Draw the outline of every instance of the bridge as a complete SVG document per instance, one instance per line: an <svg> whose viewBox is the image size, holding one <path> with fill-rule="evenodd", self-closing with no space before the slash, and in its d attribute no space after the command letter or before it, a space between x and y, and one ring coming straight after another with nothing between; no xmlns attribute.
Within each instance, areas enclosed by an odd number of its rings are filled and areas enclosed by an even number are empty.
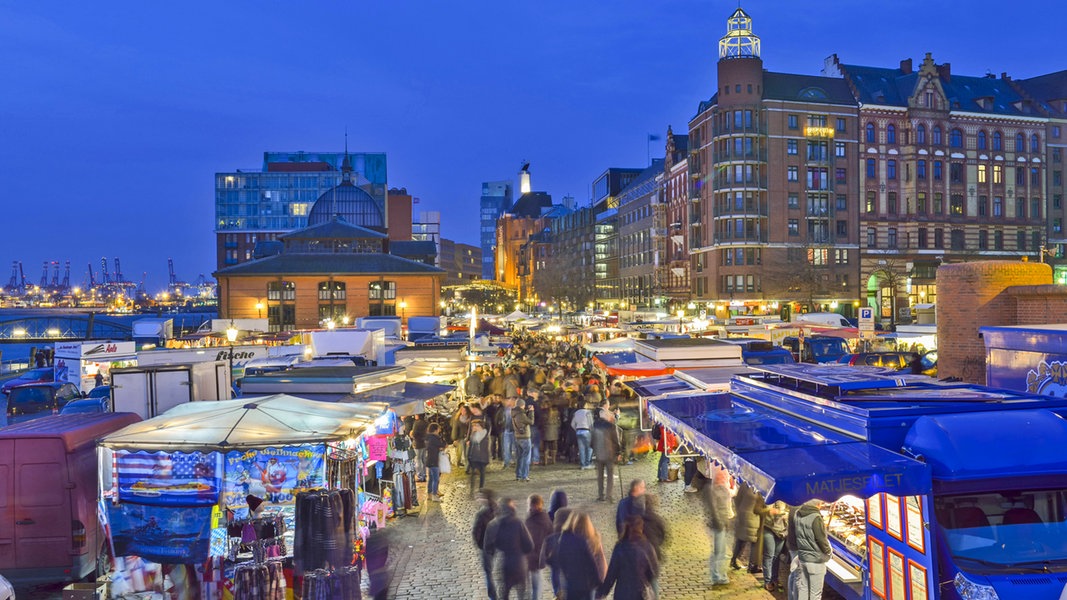
<svg viewBox="0 0 1067 600"><path fill-rule="evenodd" d="M77 340L88 339L129 339L132 334L132 323L128 316L118 317L93 313L51 313L43 311L36 313L13 315L6 319L0 317L0 341L13 341L24 342Z"/></svg>

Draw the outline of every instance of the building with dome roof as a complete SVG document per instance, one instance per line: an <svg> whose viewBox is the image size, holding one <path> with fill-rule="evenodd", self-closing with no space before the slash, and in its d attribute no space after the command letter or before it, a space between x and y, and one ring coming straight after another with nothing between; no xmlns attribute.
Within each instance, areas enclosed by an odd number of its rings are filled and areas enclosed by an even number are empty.
<svg viewBox="0 0 1067 600"><path fill-rule="evenodd" d="M385 204L379 202L363 189L355 185L353 167L347 154L342 164L342 180L338 185L326 191L316 199L308 214L307 225L312 226L328 223L339 217L347 223L382 232L386 230Z"/></svg>

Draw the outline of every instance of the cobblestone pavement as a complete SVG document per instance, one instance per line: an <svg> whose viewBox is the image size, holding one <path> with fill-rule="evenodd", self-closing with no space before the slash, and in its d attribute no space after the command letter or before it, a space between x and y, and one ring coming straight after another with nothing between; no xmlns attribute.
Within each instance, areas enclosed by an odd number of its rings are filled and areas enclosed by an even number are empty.
<svg viewBox="0 0 1067 600"><path fill-rule="evenodd" d="M470 491L462 468L454 467L453 474L442 476L441 489L444 495L442 503L423 502L418 515L401 518L392 524L393 534L390 559L393 566L392 590L397 600L421 600L433 598L459 598L482 599L487 597L477 551L470 537L470 531L477 505L469 496ZM683 493L683 483L656 483L656 466L659 455L654 453L630 465L618 467L615 482L619 482L618 469L626 486L635 477L648 481L648 491L661 497L660 511L670 525L661 577L661 598L669 599L729 598L770 600L784 595L768 593L761 586L762 580L742 571L732 571L729 585L711 587L708 562L710 539L700 495ZM532 466L531 482L515 481L513 470L504 472L498 462L487 470L486 485L502 497L514 497L521 514L525 514L525 497L532 493L541 494L547 503L551 491L557 487L567 490L570 504L590 513L609 557L615 540L614 521L616 503L596 502L597 489L595 470L579 470L576 465ZM541 599L551 598L551 589L546 576L546 587ZM420 484L420 502L424 499L424 484ZM617 486L613 491L614 500L620 499Z"/></svg>

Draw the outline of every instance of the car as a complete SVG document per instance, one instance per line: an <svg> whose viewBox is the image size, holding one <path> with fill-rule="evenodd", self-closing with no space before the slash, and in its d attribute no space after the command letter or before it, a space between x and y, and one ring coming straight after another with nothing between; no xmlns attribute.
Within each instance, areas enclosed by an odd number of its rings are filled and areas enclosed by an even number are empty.
<svg viewBox="0 0 1067 600"><path fill-rule="evenodd" d="M18 423L58 413L66 404L81 397L77 387L73 384L65 382L47 382L26 384L12 388L7 398L6 425Z"/></svg>
<svg viewBox="0 0 1067 600"><path fill-rule="evenodd" d="M870 366L887 367L895 369L903 369L907 368L912 356L911 352L868 352L849 354L841 357L837 362L853 366Z"/></svg>
<svg viewBox="0 0 1067 600"><path fill-rule="evenodd" d="M88 397L72 400L62 407L59 414L64 415L70 414L101 413L110 412L111 401L109 396L101 397Z"/></svg>
<svg viewBox="0 0 1067 600"><path fill-rule="evenodd" d="M110 398L110 386L106 385L102 385L94 388L88 392L85 396L87 398Z"/></svg>
<svg viewBox="0 0 1067 600"><path fill-rule="evenodd" d="M0 600L15 600L15 591L13 586L7 579L0 575Z"/></svg>
<svg viewBox="0 0 1067 600"><path fill-rule="evenodd" d="M5 395L9 394L11 389L18 386L30 383L37 383L50 382L54 381L54 367L38 367L30 370L4 382L0 387L0 393Z"/></svg>
<svg viewBox="0 0 1067 600"><path fill-rule="evenodd" d="M816 363L830 363L838 361L841 356L848 354L849 348L845 339L833 336L826 336L816 335L803 338L795 336L788 336L783 339L782 346L792 352L795 362ZM803 341L803 355L800 351L801 338Z"/></svg>

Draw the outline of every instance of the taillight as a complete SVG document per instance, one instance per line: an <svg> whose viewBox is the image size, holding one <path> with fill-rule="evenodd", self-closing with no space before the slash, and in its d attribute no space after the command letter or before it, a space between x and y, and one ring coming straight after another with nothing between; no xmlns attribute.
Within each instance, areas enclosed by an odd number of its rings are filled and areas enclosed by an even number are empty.
<svg viewBox="0 0 1067 600"><path fill-rule="evenodd" d="M72 523L72 544L75 549L84 548L87 542L87 535L85 525L77 520L73 520Z"/></svg>

